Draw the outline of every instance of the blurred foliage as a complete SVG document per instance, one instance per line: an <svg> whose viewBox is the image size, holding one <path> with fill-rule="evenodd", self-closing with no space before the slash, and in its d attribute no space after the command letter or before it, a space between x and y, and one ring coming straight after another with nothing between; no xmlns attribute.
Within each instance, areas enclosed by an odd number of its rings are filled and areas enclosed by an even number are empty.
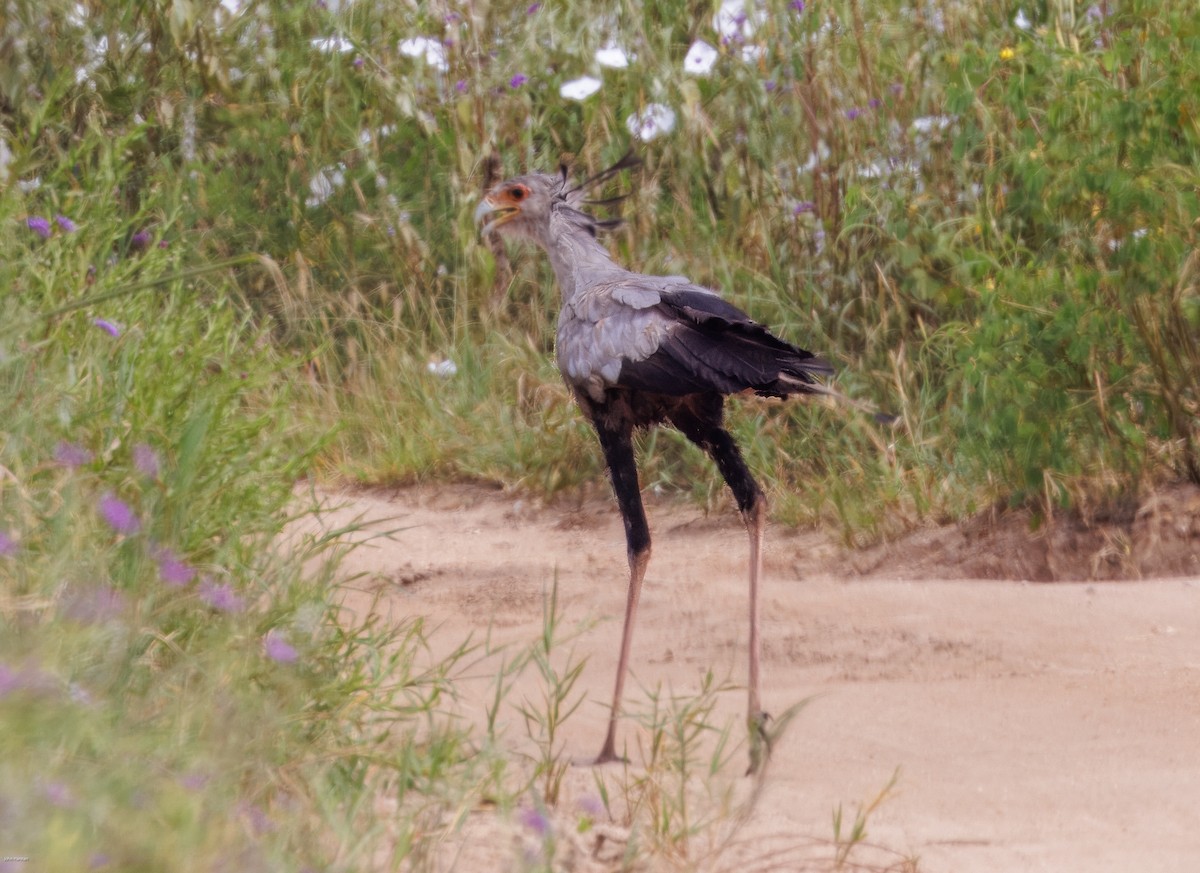
<svg viewBox="0 0 1200 873"><path fill-rule="evenodd" d="M1198 12L1195 2L920 3L751 3L725 34L715 29L717 3L616 4L606 13L554 3L172 2L133 5L10 2L1 40L13 62L0 71L0 113L14 214L65 211L98 223L120 216L177 245L179 263L198 266L257 252L266 268L229 270L248 312L309 361L305 426L340 425L322 463L365 480L470 474L552 490L580 483L574 461L586 440L548 363L557 299L547 267L534 252L499 252L476 238L468 216L480 190L508 173L569 162L583 173L617 157L632 140L625 120L653 102L673 108L676 129L637 146L646 166L627 177L626 226L612 237L617 257L638 270L685 273L716 288L788 336L841 362L843 388L902 415L903 431L885 434L865 422L787 407L761 407L754 429L778 448L762 460L786 518L833 517L873 537L898 518L963 514L994 499L1085 505L1130 493L1163 474L1198 478L1196 252ZM668 436L655 441L645 476L665 488L703 479L691 450ZM681 59L696 38L721 51L710 75L685 75ZM75 255L73 269L97 268L129 246L128 236ZM599 93L580 102L559 95L560 84L585 73L601 78ZM625 69L601 68L594 52L619 45L630 61ZM459 368L453 379L426 378L425 365L450 357ZM100 175L114 155L126 171L119 187Z"/></svg>

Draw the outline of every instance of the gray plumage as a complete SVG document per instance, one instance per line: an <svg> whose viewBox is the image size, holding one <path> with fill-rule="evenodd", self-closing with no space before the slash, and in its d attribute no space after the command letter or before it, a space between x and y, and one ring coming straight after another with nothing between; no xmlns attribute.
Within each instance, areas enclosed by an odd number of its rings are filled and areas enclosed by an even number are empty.
<svg viewBox="0 0 1200 873"><path fill-rule="evenodd" d="M487 194L474 214L483 231L531 240L547 252L562 296L556 346L558 368L598 435L625 526L630 572L625 619L608 731L597 763L617 760L615 734L638 602L650 551L650 534L640 495L631 435L637 429L668 422L712 457L733 493L750 535L750 636L749 719L754 747L760 749L767 735L759 700L758 588L766 501L723 422L724 396L749 391L766 396L829 392L815 377L832 371L827 362L779 338L711 290L678 276L648 276L619 267L597 238L598 231L612 225L585 212L587 190L637 161L628 157L576 187L569 187L565 169L561 175L533 174L502 181Z"/></svg>
<svg viewBox="0 0 1200 873"><path fill-rule="evenodd" d="M608 389L623 385L672 396L712 391L727 395L749 389L769 397L820 391L813 376L833 372L827 362L777 338L712 291L679 276L648 276L619 267L596 236L603 224L579 209L588 184L569 189L564 176L533 174L506 181L492 190L477 211L477 220L488 219L485 229L532 240L548 253L563 299L558 325L556 355L560 370L569 387L600 403Z"/></svg>

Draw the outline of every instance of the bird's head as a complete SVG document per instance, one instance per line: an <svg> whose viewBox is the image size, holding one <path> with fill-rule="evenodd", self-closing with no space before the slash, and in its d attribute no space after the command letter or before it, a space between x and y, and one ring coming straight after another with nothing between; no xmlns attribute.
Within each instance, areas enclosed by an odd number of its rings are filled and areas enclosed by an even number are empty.
<svg viewBox="0 0 1200 873"><path fill-rule="evenodd" d="M599 230L619 225L619 220L600 220L579 208L585 205L602 205L620 200L593 201L585 199L587 191L610 178L623 169L634 166L641 161L628 153L614 165L574 187L570 186L567 168L563 166L559 175L531 174L509 179L498 184L486 193L473 215L483 234L495 231L507 236L522 236L544 243L548 239L552 217L563 218L573 227L595 236Z"/></svg>
<svg viewBox="0 0 1200 873"><path fill-rule="evenodd" d="M535 236L538 228L548 225L551 213L558 203L566 203L562 193L564 185L561 177L544 174L531 174L506 180L492 188L484 197L477 208L474 215L476 223L481 226L481 233L486 234L496 231L504 235L525 236Z"/></svg>

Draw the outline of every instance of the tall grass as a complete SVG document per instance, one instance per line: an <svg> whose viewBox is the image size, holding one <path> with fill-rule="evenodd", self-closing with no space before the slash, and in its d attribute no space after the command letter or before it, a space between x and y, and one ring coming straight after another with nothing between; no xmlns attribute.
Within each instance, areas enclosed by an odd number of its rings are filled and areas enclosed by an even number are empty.
<svg viewBox="0 0 1200 873"><path fill-rule="evenodd" d="M7 73L9 176L43 185L23 198L25 209L47 211L56 203L134 217L154 234L170 225L189 266L259 252L269 268L232 271L245 309L308 364L295 396L304 428L338 427L320 457L321 470L371 482L465 475L551 492L601 478L589 442L550 363L557 295L540 256L477 239L469 216L481 190L505 174L567 162L584 172L618 156L632 140L626 120L654 102L675 112L675 128L637 146L646 166L625 178L627 225L611 239L618 258L639 270L683 273L724 293L787 336L836 360L843 388L903 418L895 434L846 414L756 402L734 417L786 520L836 520L850 536L872 538L925 517L956 517L999 499L1052 507L1117 499L1164 475L1197 478L1196 411L1196 11L1195 3L898 4L762 2L719 30L711 8L678 2L616 5L608 16L552 3L404 8L375 3L202 5L182 1L120 9L18 4L8 29L17 60ZM648 445L647 481L715 498L697 453L667 434ZM682 55L699 38L721 50L706 76L685 72ZM88 171L106 150L131 169L121 190ZM585 73L599 77L600 91L579 102L559 95L559 85ZM607 45L624 49L627 68L601 68L594 53ZM453 377L428 371L449 359Z"/></svg>
<svg viewBox="0 0 1200 873"><path fill-rule="evenodd" d="M0 834L46 869L299 869L432 864L429 841L473 798L519 796L491 742L477 748L441 711L455 662L420 669L421 627L353 626L327 591L338 557L335 541L282 539L306 475L377 482L469 476L548 493L603 485L602 463L551 362L557 295L543 258L477 238L470 216L481 190L506 174L533 168L595 170L624 152L633 138L626 119L656 103L674 112L674 129L635 145L645 164L620 182L631 194L610 245L625 265L708 283L789 338L838 362L842 389L901 417L896 430L828 407L735 400L731 420L783 521L836 523L850 540L876 539L927 518L956 518L998 501L1094 512L1166 477L1200 478L1200 306L1196 216L1200 213L1200 9L1195 2L829 2L748 4L746 18L718 31L715 3L616 3L605 16L575 4L232 3L156 0L137 4L13 0L0 21L0 386ZM716 478L685 440L660 432L643 439L643 485L712 503L725 499ZM538 664L559 714L531 705L530 731L546 735L542 800L559 784L554 741L571 689L547 654ZM684 55L698 38L719 49L706 75L685 72ZM558 87L586 73L602 81L596 95L572 101ZM384 828L372 804L384 793L404 812ZM692 831L692 817L661 823L666 843ZM596 50L622 48L627 67L601 67ZM655 809L683 809L678 790Z"/></svg>

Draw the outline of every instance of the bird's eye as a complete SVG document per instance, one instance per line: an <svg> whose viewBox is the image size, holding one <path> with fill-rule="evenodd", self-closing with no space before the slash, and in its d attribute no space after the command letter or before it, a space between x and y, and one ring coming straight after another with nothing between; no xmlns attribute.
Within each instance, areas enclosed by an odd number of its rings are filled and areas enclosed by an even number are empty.
<svg viewBox="0 0 1200 873"><path fill-rule="evenodd" d="M525 198L528 193L528 189L523 186L517 186L510 190L510 195L513 200L519 201Z"/></svg>

